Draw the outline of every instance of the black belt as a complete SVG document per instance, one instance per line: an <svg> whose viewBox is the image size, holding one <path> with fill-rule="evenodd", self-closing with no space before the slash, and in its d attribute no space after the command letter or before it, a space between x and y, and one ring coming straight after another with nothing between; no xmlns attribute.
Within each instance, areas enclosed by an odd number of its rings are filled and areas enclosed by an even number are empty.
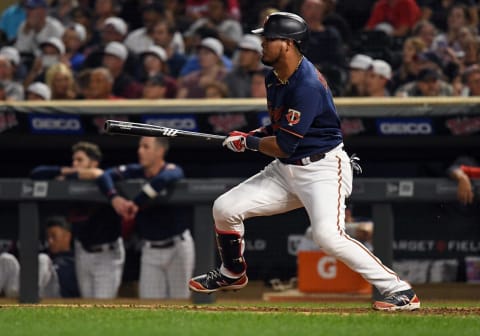
<svg viewBox="0 0 480 336"><path fill-rule="evenodd" d="M177 237L181 240L184 240L183 233L168 239L167 239L160 242L150 242L149 247L150 245L150 248L158 249L162 249L172 247L175 245L176 237Z"/></svg>
<svg viewBox="0 0 480 336"><path fill-rule="evenodd" d="M317 153L319 154L314 154L310 156L300 159L297 160L291 163L292 164L301 166L305 166L313 162L315 162L325 158L326 153Z"/></svg>

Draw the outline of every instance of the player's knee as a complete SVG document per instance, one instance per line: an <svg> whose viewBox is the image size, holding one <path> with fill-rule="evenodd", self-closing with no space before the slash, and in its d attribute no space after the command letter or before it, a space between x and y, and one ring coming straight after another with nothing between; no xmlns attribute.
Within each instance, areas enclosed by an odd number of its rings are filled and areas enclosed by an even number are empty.
<svg viewBox="0 0 480 336"><path fill-rule="evenodd" d="M221 222L230 222L231 219L234 215L232 211L232 205L225 197L221 196L215 200L213 207L213 216L216 223Z"/></svg>

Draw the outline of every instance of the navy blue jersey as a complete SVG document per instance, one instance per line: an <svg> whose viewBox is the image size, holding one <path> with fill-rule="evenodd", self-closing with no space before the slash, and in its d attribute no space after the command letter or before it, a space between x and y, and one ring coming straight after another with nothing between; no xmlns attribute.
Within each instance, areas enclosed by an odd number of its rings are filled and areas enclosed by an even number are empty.
<svg viewBox="0 0 480 336"><path fill-rule="evenodd" d="M160 195L166 194L168 189L176 182L184 177L183 168L171 163L166 163L162 169L152 178L146 178L143 167L139 164L134 163L107 169L103 175L97 181L101 190L110 198L117 193L113 183L116 181L131 179L146 179L147 182L133 200L139 207L139 211L136 216L135 221L136 230L141 238L148 240L162 240L181 233L188 227L189 221L189 213L183 206L151 204L150 200Z"/></svg>
<svg viewBox="0 0 480 336"><path fill-rule="evenodd" d="M303 57L299 66L286 83L281 83L272 69L265 79L267 91L267 103L271 124L267 129L276 136L279 147L290 156L280 160L285 163L292 163L300 159L314 154L327 152L343 142L340 124L340 120L334 104L332 95L324 78L311 62L307 58Z"/></svg>
<svg viewBox="0 0 480 336"><path fill-rule="evenodd" d="M60 293L62 297L79 297L80 295L77 281L74 255L72 251L51 255L52 262L55 269L57 273L60 287Z"/></svg>
<svg viewBox="0 0 480 336"><path fill-rule="evenodd" d="M115 241L121 236L121 225L119 217L111 206L98 203L88 202L78 202L68 206L65 214L68 220L72 225L72 234L75 239L81 242L84 247L87 247ZM31 170L30 177L37 180L44 179L53 179L61 175L61 166L39 166ZM78 174L65 175L65 180L78 180ZM63 212L64 209L59 209L54 212Z"/></svg>

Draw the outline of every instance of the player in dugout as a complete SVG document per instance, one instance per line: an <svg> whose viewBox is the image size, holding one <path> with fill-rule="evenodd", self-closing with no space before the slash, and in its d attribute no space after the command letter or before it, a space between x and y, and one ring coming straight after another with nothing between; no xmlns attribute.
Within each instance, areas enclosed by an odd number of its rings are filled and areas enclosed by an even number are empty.
<svg viewBox="0 0 480 336"><path fill-rule="evenodd" d="M189 228L191 222L190 213L186 207L181 205L165 205L155 204L156 198L167 194L169 188L175 183L184 177L183 168L164 159L170 147L167 138L141 137L138 147L138 162L107 169L103 175L96 180L100 189L107 196L116 212L124 218L124 224L133 223L133 228L142 242L139 287L139 297L143 299L187 299L190 295L187 283L193 272L195 259L194 243ZM139 193L131 201L123 196L115 187L114 182L129 179L144 179L145 183Z"/></svg>
<svg viewBox="0 0 480 336"><path fill-rule="evenodd" d="M223 290L238 290L248 285L247 266L243 253L245 247L244 238L244 220L252 217L273 215L304 207L310 219L313 239L326 253L342 261L379 290L383 298L372 303L375 310L415 310L420 308L420 301L411 286L385 265L362 244L345 233L345 200L352 192L353 170L361 170L355 157L349 157L344 148L339 116L334 105L332 94L324 77L303 54L308 40L308 26L300 16L285 12L277 12L268 16L262 27L252 32L261 35L263 51L262 62L273 68L266 77L267 103L271 124L249 133L232 131L222 145L235 152L257 151L275 159L260 172L230 190L215 200L213 207L213 214L218 247L222 262L220 267L190 279L189 286L192 291L203 293L210 293Z"/></svg>
<svg viewBox="0 0 480 336"><path fill-rule="evenodd" d="M80 292L83 298L110 299L116 297L121 283L125 258L125 251L121 234L121 222L119 217L110 206L98 203L82 202L68 208L66 216L72 224L72 229L74 240L76 270ZM102 153L99 147L94 143L82 141L72 145L72 166L50 166L44 165L34 168L29 176L33 179L40 180L50 179L65 180L94 180L104 172L100 167Z"/></svg>

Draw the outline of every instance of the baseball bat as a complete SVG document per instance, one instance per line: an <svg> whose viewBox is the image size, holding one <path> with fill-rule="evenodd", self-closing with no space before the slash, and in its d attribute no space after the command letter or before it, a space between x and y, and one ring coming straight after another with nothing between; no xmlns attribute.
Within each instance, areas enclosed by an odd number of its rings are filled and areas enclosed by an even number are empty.
<svg viewBox="0 0 480 336"><path fill-rule="evenodd" d="M162 126L140 123L112 120L107 120L104 124L104 129L107 134L120 134L138 136L165 137L185 137L196 138L211 141L223 141L226 137L226 136L203 133L170 128Z"/></svg>

